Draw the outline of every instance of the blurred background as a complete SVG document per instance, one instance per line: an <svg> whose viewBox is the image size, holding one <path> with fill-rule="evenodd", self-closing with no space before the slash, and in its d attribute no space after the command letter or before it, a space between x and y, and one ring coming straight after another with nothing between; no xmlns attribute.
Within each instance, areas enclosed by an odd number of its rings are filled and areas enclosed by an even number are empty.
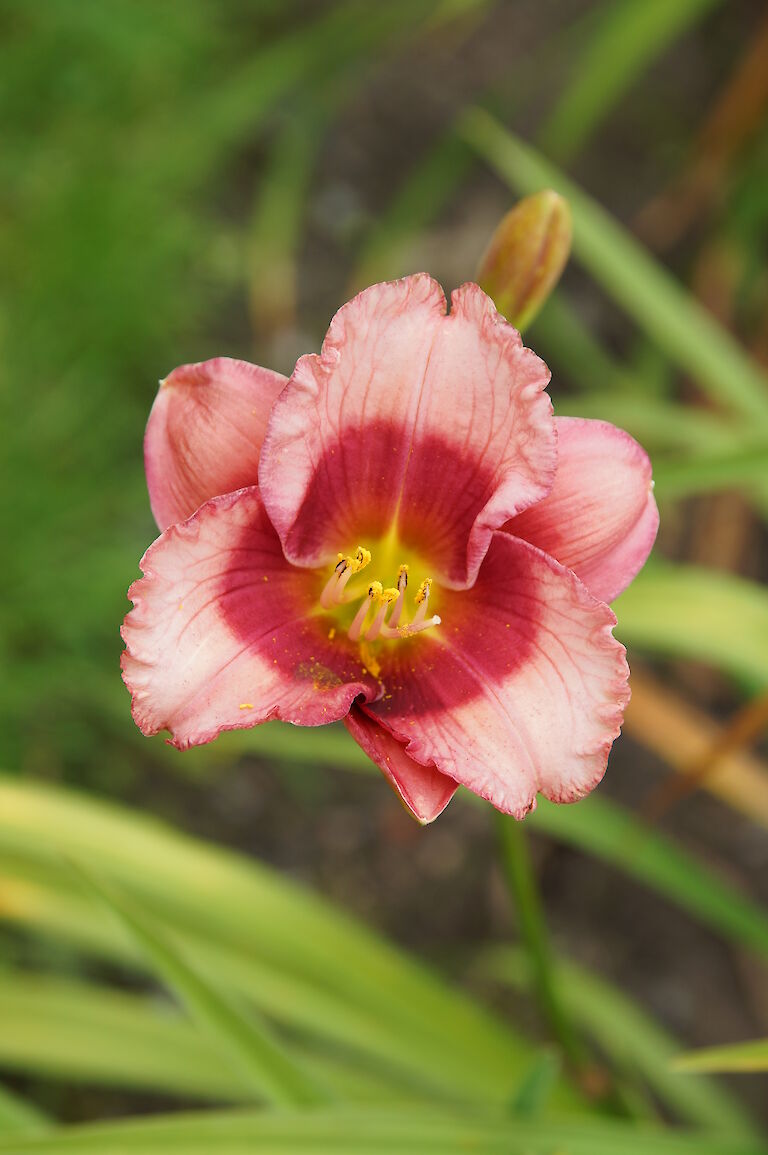
<svg viewBox="0 0 768 1155"><path fill-rule="evenodd" d="M574 211L574 255L560 286L525 338L550 365L555 412L602 417L630 430L653 456L663 523L652 564L615 608L633 671L633 701L598 797L655 839L638 849L588 803L526 822L552 949L616 985L686 1048L768 1035L768 768L765 732L768 721L768 416L768 18L760 0L390 0L386 3L279 0L51 0L36 5L4 0L0 5L0 395L3 410L0 761L7 784L51 784L114 800L262 860L320 892L471 988L538 1038L548 1032L530 997L476 969L477 950L515 940L520 924L504 883L491 813L457 799L433 827L419 830L342 733L308 737L271 724L183 755L135 730L119 674L119 627L140 554L155 535L143 476L142 433L158 382L176 365L227 353L289 372L298 354L317 349L333 311L363 284L426 268L449 290L471 277L497 222L519 196L550 185L565 193ZM67 1121L153 1109L175 1101L172 1092L103 1084L94 1071L41 1058L23 1029L3 1031L0 1015L0 1069L10 1089ZM0 832L0 967L134 983L39 929L8 897L22 850ZM733 1095L768 1124L765 1074L730 1078Z"/></svg>

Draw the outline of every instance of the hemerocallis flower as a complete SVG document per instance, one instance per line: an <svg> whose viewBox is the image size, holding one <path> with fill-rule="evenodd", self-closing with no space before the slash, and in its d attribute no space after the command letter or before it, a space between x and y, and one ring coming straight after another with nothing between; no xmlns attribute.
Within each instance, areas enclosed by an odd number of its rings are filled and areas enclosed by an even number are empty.
<svg viewBox="0 0 768 1155"><path fill-rule="evenodd" d="M537 792L560 803L580 799L600 781L629 696L625 650L612 636L615 617L607 604L633 579L649 553L658 524L647 455L630 436L605 422L553 417L546 389L550 373L475 284L454 291L449 312L440 285L423 274L368 288L336 313L320 354L301 357L290 379L246 363L221 359L177 369L163 382L148 423L145 445L149 497L162 534L142 558L143 577L129 591L135 607L125 619L123 669L137 724L147 736L167 729L179 750L210 741L223 731L278 719L309 727L341 720L420 822L430 822L442 811L460 784L519 819L535 806Z"/></svg>

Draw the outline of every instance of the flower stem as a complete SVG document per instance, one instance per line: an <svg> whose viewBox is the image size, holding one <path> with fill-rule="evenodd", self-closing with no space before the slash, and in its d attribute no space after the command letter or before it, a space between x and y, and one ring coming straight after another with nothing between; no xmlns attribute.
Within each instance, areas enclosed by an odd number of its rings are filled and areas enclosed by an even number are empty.
<svg viewBox="0 0 768 1155"><path fill-rule="evenodd" d="M548 1022L566 1057L575 1069L583 1069L588 1060L585 1049L566 1012L559 996L553 959L528 845L527 833L522 824L509 817L496 812L495 817L502 870L517 912L520 934L528 955L540 1010Z"/></svg>

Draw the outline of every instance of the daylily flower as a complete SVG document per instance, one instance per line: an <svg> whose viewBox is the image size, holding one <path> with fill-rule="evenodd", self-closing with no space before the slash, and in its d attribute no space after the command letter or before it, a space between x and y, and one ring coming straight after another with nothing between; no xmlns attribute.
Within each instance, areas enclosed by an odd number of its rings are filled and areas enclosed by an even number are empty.
<svg viewBox="0 0 768 1155"><path fill-rule="evenodd" d="M461 783L503 811L522 818L535 804L537 792L562 803L582 797L600 781L629 696L624 648L611 636L615 617L607 604L631 581L647 557L658 527L648 457L629 435L604 422L553 417L547 393L548 370L474 283L453 292L450 313L439 285L424 274L370 287L336 313L320 354L301 357L290 380L246 363L221 359L175 370L162 384L148 424L145 446L151 504L162 533L141 561L144 576L129 590L135 606L124 624L123 668L138 726L148 735L167 729L179 750L210 741L223 731L278 719L309 727L340 720L388 779L405 804L422 823L436 818Z"/></svg>

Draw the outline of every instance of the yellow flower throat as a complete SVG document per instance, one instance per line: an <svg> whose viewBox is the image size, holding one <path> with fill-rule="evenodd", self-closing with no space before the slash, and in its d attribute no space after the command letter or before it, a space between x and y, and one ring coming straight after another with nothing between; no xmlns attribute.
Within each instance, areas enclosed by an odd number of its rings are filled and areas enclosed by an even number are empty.
<svg viewBox="0 0 768 1155"><path fill-rule="evenodd" d="M346 624L342 626L350 639L363 645L370 642L409 638L441 623L439 615L428 613L433 581L428 577L421 581L415 596L415 610L409 621L404 620L409 573L409 564L399 564L395 585L385 587L380 580L369 581L367 585L352 580L371 564L372 552L361 545L352 554L339 554L337 563L321 594L320 603L324 610L333 612L360 602L350 621L348 613L339 616Z"/></svg>

